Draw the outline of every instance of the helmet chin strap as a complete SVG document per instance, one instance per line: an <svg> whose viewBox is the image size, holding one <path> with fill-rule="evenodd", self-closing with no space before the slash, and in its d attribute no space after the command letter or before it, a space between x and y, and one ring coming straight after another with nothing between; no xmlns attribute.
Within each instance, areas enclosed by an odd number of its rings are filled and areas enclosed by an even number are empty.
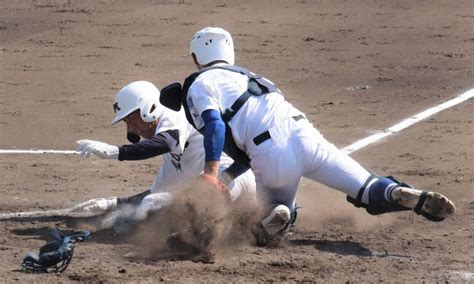
<svg viewBox="0 0 474 284"><path fill-rule="evenodd" d="M150 123L150 128L153 134L151 135L153 136L155 132L159 122L159 118L156 119Z"/></svg>

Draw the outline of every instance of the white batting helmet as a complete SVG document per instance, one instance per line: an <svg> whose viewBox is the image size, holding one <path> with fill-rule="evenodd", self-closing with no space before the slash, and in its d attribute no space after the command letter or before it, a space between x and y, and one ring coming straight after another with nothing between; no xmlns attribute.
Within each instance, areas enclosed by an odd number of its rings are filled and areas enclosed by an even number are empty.
<svg viewBox="0 0 474 284"><path fill-rule="evenodd" d="M113 125L124 119L133 112L139 109L141 118L144 122L151 122L157 119L163 108L160 104L159 101L160 92L155 85L147 81L136 81L126 85L117 93L113 107L116 114L112 122Z"/></svg>
<svg viewBox="0 0 474 284"><path fill-rule="evenodd" d="M194 53L199 64L202 65L206 65L217 60L222 60L232 65L234 64L234 47L232 38L229 32L221 28L215 27L206 27L195 34L192 39L190 45L190 54Z"/></svg>

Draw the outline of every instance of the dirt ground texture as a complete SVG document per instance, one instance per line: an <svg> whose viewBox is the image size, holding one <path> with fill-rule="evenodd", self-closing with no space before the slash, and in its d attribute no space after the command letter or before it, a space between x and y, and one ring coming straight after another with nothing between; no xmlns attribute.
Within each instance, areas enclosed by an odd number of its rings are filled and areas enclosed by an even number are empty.
<svg viewBox="0 0 474 284"><path fill-rule="evenodd" d="M310 1L247 1L188 1L82 1L2 0L0 6L0 149L50 149L73 150L77 139L94 139L117 145L126 143L124 125L111 127L113 97L123 85L136 80L148 80L161 87L173 81L181 81L195 69L188 53L189 40L196 31L206 26L220 26L232 32L236 49L236 63L264 75L277 83L289 101L302 110L319 130L337 146L343 147L468 90L473 87L473 1ZM437 224L409 212L380 216L371 216L347 203L344 195L304 179L298 194L299 218L293 233L276 248L260 248L250 243L217 249L215 263L207 264L155 257L127 259L127 254L138 251L137 246L128 242L91 240L77 245L71 266L61 275L34 275L20 271L21 260L29 250L37 251L44 242L41 235L55 226L66 228L63 222L0 222L0 277L4 282L49 281L154 282L158 281L183 282L323 282L474 282L474 125L474 104L472 99L431 117L395 135L352 154L361 164L379 175L392 175L415 186L445 194L456 203L455 216ZM161 158L138 162L120 162L81 158L76 155L0 155L0 208L2 212L65 207L91 198L105 196L124 196L144 191L152 182ZM149 245L163 240L148 238Z"/></svg>

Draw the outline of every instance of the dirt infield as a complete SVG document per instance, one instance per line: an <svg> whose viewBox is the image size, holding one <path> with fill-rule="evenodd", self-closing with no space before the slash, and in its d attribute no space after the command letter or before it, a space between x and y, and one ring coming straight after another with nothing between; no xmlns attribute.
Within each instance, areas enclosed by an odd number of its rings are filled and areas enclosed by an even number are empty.
<svg viewBox="0 0 474 284"><path fill-rule="evenodd" d="M113 116L112 102L116 92L126 83L136 80L148 80L160 87L173 81L182 81L194 68L188 55L188 43L194 32L206 26L222 26L233 34L236 51L236 63L264 75L277 83L290 102L305 112L314 125L331 141L341 148L473 88L473 10L471 1L270 1L188 1L82 1L4 0L0 4L0 149L75 149L75 140L88 138L119 145L126 142L124 125L110 127ZM208 264L166 257L146 250L163 241L159 236L142 238L140 247L110 235L78 244L70 267L62 275L33 275L20 271L21 260L28 251L37 250L44 242L42 235L54 226L65 228L64 222L0 222L0 278L7 282L47 281L158 282L252 282L257 281L292 282L474 282L474 105L472 99L423 121L391 137L352 154L359 162L379 175L393 175L408 183L445 194L455 202L458 211L454 217L439 223L433 223L410 213L373 217L347 203L344 195L307 180L302 181L298 197L299 217L293 234L277 248L260 248L248 243L218 247L215 251L215 263ZM91 198L105 196L124 196L143 191L152 183L160 158L139 162L118 162L81 158L75 155L0 155L0 212L66 207ZM152 230L160 231L159 223Z"/></svg>

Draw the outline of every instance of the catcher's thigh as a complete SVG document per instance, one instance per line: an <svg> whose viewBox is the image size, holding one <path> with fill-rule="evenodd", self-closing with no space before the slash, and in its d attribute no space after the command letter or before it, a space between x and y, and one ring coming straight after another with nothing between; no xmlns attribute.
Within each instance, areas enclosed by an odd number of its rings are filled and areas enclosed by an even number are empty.
<svg viewBox="0 0 474 284"><path fill-rule="evenodd" d="M323 144L317 144L315 148L313 143L313 148L312 152L314 157L313 161L306 161L309 169L303 176L323 184L331 188L335 189L355 198L357 195L359 190L370 175L370 173L357 162L346 154L334 147L329 147ZM362 200L366 202L368 199L367 194L364 194ZM311 141L307 141L307 143L311 143Z"/></svg>

